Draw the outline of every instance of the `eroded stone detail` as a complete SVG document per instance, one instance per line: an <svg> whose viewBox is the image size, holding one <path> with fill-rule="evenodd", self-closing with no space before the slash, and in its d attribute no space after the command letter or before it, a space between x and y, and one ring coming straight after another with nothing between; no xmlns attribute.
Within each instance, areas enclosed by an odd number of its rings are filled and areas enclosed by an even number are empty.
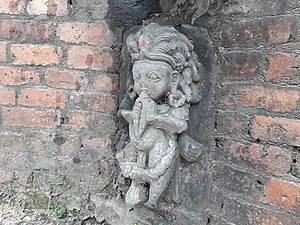
<svg viewBox="0 0 300 225"><path fill-rule="evenodd" d="M203 71L191 43L186 36L178 32L175 28L159 26L153 23L143 28L137 33L127 38L127 45L132 59L133 87L128 92L127 102L133 101L132 110L120 110L120 114L125 118L129 125L129 142L116 155L123 175L131 180L131 184L125 196L125 201L133 206L145 203L149 208L157 208L161 199L169 185L171 178L175 179L175 193L172 194L172 200L177 203L181 201L176 193L179 187L177 182L179 157L180 155L190 161L194 160L202 153L198 145L182 134L188 128L189 112L190 105L200 101L199 86L201 75L199 71ZM180 139L182 143L178 143Z"/></svg>

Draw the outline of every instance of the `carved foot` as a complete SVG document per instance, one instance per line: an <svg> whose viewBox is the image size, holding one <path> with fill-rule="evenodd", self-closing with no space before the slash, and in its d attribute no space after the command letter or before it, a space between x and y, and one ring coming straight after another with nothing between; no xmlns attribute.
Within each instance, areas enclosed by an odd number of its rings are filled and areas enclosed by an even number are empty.
<svg viewBox="0 0 300 225"><path fill-rule="evenodd" d="M143 184L137 183L133 181L132 181L131 185L129 189L126 194L125 199L126 203L132 206L135 206L146 201L147 199L147 189Z"/></svg>
<svg viewBox="0 0 300 225"><path fill-rule="evenodd" d="M149 201L145 203L145 206L151 209L158 209L159 205L158 206L157 202L149 202Z"/></svg>

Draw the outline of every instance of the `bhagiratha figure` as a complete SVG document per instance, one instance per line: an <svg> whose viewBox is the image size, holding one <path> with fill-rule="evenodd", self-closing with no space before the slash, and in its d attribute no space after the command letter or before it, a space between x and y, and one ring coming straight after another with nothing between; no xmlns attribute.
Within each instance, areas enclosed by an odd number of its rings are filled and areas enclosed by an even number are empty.
<svg viewBox="0 0 300 225"><path fill-rule="evenodd" d="M125 196L125 201L132 206L144 203L149 207L154 208L158 208L159 201L168 187L170 181L174 174L179 157L178 142L178 136L188 128L189 112L190 104L199 102L201 97L199 93L199 81L201 77L198 70L202 66L198 61L197 56L193 50L193 46L185 35L182 34L172 27L160 26L157 24L153 23L141 29L138 33L128 37L127 41L127 45L130 52L133 64L133 69L132 67L134 92L136 95L132 110L121 110L121 115L126 119L129 124L129 141L125 147L116 154L123 175L127 178L131 178L131 184Z"/></svg>

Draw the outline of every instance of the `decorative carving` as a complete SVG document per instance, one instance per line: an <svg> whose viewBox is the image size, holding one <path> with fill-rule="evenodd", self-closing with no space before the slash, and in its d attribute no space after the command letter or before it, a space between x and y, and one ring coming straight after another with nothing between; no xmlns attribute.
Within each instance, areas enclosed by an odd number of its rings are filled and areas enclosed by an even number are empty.
<svg viewBox="0 0 300 225"><path fill-rule="evenodd" d="M201 98L199 91L199 82L201 78L199 71L203 71L191 43L187 37L172 27L161 26L153 23L141 29L138 33L127 37L127 44L133 63L132 71L133 75L133 89L128 91L127 102L130 98L134 103L131 110L120 110L120 114L125 118L129 125L129 141L124 148L116 154L123 175L131 180L131 184L125 196L125 201L132 206L144 203L150 208L157 208L160 200L169 185L171 179L174 175L174 180L178 179L178 171L174 174L175 170L178 169L179 158L181 154L187 161L193 161L200 155L203 148L188 137L181 134L188 128L189 112L190 105L199 102ZM177 203L181 200L173 193L173 201ZM174 186L178 190L178 183Z"/></svg>
<svg viewBox="0 0 300 225"><path fill-rule="evenodd" d="M147 18L152 13L157 12L161 12L160 3L159 5L159 0L109 0L108 2L110 6L109 8L109 12L110 16L113 21L113 27L117 27L121 26L127 29L134 25L141 24L142 20Z"/></svg>

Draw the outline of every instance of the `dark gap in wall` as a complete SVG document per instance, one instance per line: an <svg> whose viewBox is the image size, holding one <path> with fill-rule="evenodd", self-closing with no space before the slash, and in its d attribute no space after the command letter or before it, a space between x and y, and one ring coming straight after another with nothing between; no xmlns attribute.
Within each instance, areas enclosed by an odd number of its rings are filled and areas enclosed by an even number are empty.
<svg viewBox="0 0 300 225"><path fill-rule="evenodd" d="M71 5L73 5L73 0L68 0L69 5L73 6Z"/></svg>
<svg viewBox="0 0 300 225"><path fill-rule="evenodd" d="M210 224L210 218L208 218L207 221L207 225Z"/></svg>

